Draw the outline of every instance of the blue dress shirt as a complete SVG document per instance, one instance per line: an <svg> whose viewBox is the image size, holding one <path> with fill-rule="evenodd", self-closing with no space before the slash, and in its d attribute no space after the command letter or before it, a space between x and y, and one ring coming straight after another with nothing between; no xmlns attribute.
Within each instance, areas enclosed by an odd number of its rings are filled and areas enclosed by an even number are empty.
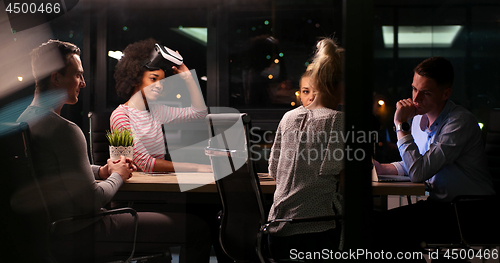
<svg viewBox="0 0 500 263"><path fill-rule="evenodd" d="M412 123L411 135L407 135L398 140L397 145L402 158L401 162L392 163L397 169L399 175L408 175L413 182L425 182L429 188L429 200L450 201L457 195L489 195L494 194L491 177L489 173L480 130L476 118L464 108L448 100L440 114L433 124L429 128L427 115L418 115L413 118Z"/></svg>

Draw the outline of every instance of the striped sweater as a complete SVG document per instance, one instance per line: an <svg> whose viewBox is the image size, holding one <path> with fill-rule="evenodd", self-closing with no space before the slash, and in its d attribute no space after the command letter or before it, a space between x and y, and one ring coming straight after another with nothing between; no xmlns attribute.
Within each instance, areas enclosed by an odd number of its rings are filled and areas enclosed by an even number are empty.
<svg viewBox="0 0 500 263"><path fill-rule="evenodd" d="M111 130L124 128L132 130L134 134L134 143L133 162L142 170L146 172L152 172L157 159L164 159L166 150L162 130L162 124L187 122L191 120L204 118L207 113L207 109L199 109L192 107L178 108L155 104L150 106L150 111L142 111L123 104L117 107L113 112L110 119Z"/></svg>

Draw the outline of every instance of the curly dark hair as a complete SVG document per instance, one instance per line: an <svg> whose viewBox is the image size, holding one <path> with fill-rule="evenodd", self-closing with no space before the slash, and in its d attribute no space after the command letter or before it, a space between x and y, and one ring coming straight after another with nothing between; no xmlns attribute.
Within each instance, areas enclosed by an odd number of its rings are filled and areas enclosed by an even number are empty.
<svg viewBox="0 0 500 263"><path fill-rule="evenodd" d="M150 37L149 39L139 41L128 45L123 52L123 56L117 64L115 68L114 76L116 83L116 91L119 96L128 100L133 94L134 88L142 83L143 74L147 70L144 66L153 50L156 43L160 43Z"/></svg>

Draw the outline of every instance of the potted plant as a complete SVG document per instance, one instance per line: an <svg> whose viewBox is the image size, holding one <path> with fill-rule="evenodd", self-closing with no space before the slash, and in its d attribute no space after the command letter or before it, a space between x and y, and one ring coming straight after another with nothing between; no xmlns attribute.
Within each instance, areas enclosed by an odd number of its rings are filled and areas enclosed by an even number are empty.
<svg viewBox="0 0 500 263"><path fill-rule="evenodd" d="M110 157L112 160L116 160L120 159L120 155L123 155L128 158L133 159L133 142L134 138L133 133L127 129L123 129L119 130L115 129L111 131L106 131L106 136L110 144L109 149L110 153Z"/></svg>

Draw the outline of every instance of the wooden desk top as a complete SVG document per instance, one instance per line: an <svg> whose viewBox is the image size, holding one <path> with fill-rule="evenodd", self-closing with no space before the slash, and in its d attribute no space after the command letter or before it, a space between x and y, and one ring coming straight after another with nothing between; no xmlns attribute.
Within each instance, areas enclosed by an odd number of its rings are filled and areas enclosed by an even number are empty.
<svg viewBox="0 0 500 263"><path fill-rule="evenodd" d="M120 188L120 191L135 191L158 192L181 192L181 188L185 191L203 193L216 193L217 189L213 177L213 173L186 173L156 174L152 175L140 172L134 172L132 178ZM425 187L423 183L399 182L372 182L372 187L373 195L425 195ZM262 193L269 194L274 193L275 187L275 182L271 177L265 176L260 176L260 182Z"/></svg>
<svg viewBox="0 0 500 263"><path fill-rule="evenodd" d="M425 183L399 182L372 182L372 189L373 195L410 195L421 196L425 195Z"/></svg>
<svg viewBox="0 0 500 263"><path fill-rule="evenodd" d="M181 192L180 185L177 174L173 173L163 174L149 174L141 172L134 172L132 177L120 188L120 191L135 191L158 192ZM191 192L217 192L213 178L213 173L178 173L184 186L191 188L195 188ZM188 181L183 179L191 179Z"/></svg>

